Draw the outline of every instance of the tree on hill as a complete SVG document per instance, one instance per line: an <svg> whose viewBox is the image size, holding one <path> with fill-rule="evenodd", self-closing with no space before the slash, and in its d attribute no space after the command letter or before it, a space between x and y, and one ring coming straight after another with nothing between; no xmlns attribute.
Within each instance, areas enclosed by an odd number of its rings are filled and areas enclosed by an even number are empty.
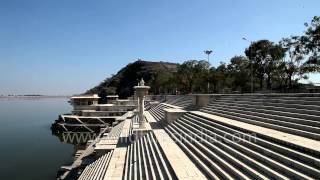
<svg viewBox="0 0 320 180"><path fill-rule="evenodd" d="M169 76L176 71L177 64L173 63L163 62L162 61L158 62L151 62L140 60L138 60L133 63L128 64L126 67L122 68L119 72L112 76L107 78L97 86L87 91L86 94L91 94L96 93L102 96L113 94L117 94L121 98L126 98L132 95L134 90L133 87L137 85L138 81L143 77L147 85L153 84L150 93L158 94L157 91L162 88L165 83L163 79L165 79L163 74L164 72ZM156 78L161 83L154 84Z"/></svg>

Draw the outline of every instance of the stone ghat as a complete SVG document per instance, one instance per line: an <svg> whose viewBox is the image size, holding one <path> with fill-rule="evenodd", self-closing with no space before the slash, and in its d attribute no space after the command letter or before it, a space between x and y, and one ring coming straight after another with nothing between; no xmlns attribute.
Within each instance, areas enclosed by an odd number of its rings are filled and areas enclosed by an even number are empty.
<svg viewBox="0 0 320 180"><path fill-rule="evenodd" d="M139 126L140 120L138 115L126 120L112 131L118 136L118 140L114 146L103 153L100 157L104 157L112 152L109 162L102 163L104 175L94 179L317 179L320 175L320 143L319 139L320 117L320 94L273 94L269 95L257 94L248 95L204 95L207 99L203 102L193 101L194 105L198 104L198 111L191 111L181 106L177 106L177 100L185 101L182 97L169 101L160 101L150 104L148 111L144 111L145 123L143 127ZM181 113L177 119L168 121L167 112L173 113L177 112Z"/></svg>

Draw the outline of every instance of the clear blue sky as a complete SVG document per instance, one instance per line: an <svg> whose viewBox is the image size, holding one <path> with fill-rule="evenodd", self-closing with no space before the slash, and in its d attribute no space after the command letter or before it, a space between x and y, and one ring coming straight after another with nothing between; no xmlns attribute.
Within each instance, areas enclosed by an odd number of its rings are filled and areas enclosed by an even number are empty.
<svg viewBox="0 0 320 180"><path fill-rule="evenodd" d="M267 39L278 42L282 37L287 37L291 35L301 35L305 29L304 22L308 22L316 15L320 15L320 0L314 0L204 0L66 0L0 0L0 94L26 94L30 93L47 94L73 94L83 92L117 71L126 64L134 61L138 58L154 61L162 60L174 62L182 62L189 59L204 59L203 49L213 49L212 63L215 67L220 61L226 62L233 56L242 54L248 43L242 40L243 36L252 41L263 39ZM312 76L313 80L320 81L319 74Z"/></svg>

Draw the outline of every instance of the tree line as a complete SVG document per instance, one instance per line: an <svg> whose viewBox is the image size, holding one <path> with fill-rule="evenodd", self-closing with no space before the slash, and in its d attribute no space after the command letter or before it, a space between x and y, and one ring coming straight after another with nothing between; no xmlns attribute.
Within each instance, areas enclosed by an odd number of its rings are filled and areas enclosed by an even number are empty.
<svg viewBox="0 0 320 180"><path fill-rule="evenodd" d="M229 63L221 63L216 67L211 67L209 63L205 60L189 60L177 66L177 72L160 72L155 74L151 77L149 82L154 94L175 94L180 93L184 94L193 93L213 93L240 92L242 93L249 92L266 91L293 92L298 90L302 86L298 81L302 79L308 79L308 73L320 73L320 16L315 16L310 23L305 23L306 31L301 35L284 38L279 42L273 42L265 39L252 42L244 51L245 56L238 55L231 58ZM209 89L207 85L209 82Z"/></svg>

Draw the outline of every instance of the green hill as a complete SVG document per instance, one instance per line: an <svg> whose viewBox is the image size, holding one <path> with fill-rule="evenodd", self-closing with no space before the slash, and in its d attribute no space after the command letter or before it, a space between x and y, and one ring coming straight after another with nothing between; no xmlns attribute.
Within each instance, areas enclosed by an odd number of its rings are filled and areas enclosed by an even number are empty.
<svg viewBox="0 0 320 180"><path fill-rule="evenodd" d="M120 98L126 98L133 94L133 88L138 82L142 77L147 85L151 86L150 93L156 94L161 91L161 88L165 88L166 84L164 83L168 82L168 79L172 77L174 73L177 69L178 64L166 62L152 62L139 60L129 64L123 68L116 74L110 77L105 79L105 80L95 87L87 91L86 94L90 94L95 93L99 94L101 96L108 94L116 94L120 96Z"/></svg>

